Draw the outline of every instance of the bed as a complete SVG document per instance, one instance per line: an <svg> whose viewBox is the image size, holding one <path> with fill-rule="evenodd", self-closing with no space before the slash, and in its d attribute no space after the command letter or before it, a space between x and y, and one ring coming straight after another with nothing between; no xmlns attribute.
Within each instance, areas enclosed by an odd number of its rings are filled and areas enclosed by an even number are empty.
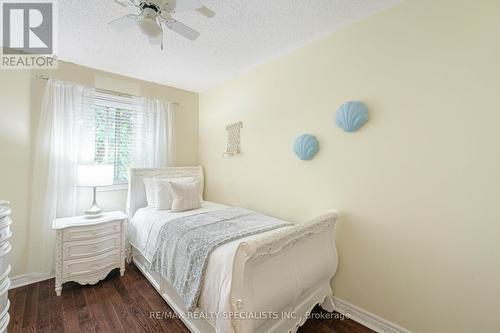
<svg viewBox="0 0 500 333"><path fill-rule="evenodd" d="M201 208L180 213L147 208L146 197L143 179L157 177L175 178L192 177L199 179L203 187L204 177L202 167L170 167L150 169L131 169L130 174L127 204L127 211L129 218L127 260L135 264L163 298L193 333L265 333L295 332L307 319L307 315L317 303L328 311L334 311L331 281L337 269L338 261L333 235L333 230L337 215L335 211L331 211L308 222L293 225L242 238L220 246L210 254L196 310L187 312L185 304L174 288L157 272L150 268L152 247L156 247L156 238L162 225L178 218L220 210L228 206L204 200Z"/></svg>

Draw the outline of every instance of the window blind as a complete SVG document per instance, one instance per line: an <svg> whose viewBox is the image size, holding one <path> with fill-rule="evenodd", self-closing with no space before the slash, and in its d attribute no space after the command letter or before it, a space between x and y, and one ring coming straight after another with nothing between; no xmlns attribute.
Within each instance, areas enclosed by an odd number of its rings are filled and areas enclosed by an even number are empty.
<svg viewBox="0 0 500 333"><path fill-rule="evenodd" d="M153 165L152 159L155 142L154 135L155 117L154 113L144 111L133 97L117 96L100 92L96 92L93 105L82 110L79 116L80 132L80 163L114 164L115 184L126 183L128 179L128 171L130 167L148 167Z"/></svg>

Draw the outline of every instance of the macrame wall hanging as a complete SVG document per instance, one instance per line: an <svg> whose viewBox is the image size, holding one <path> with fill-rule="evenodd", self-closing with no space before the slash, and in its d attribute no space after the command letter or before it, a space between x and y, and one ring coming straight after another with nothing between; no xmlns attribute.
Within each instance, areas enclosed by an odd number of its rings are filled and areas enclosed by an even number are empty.
<svg viewBox="0 0 500 333"><path fill-rule="evenodd" d="M240 152L240 130L243 126L242 122L238 122L236 123L230 124L226 126L227 136L227 145L226 150L223 155L233 156L238 155Z"/></svg>

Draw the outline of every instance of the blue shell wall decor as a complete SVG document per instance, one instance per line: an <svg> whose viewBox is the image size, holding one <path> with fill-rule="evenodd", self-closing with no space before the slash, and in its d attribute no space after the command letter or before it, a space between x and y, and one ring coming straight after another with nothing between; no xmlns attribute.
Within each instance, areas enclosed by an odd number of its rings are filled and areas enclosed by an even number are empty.
<svg viewBox="0 0 500 333"><path fill-rule="evenodd" d="M293 149L296 155L302 160L310 160L318 153L319 149L319 143L315 136L309 134L300 135L296 140L294 144Z"/></svg>
<svg viewBox="0 0 500 333"><path fill-rule="evenodd" d="M353 132L357 130L365 124L368 120L368 110L366 106L361 102L355 101L351 101L342 105L338 110L336 114L336 124L347 132Z"/></svg>

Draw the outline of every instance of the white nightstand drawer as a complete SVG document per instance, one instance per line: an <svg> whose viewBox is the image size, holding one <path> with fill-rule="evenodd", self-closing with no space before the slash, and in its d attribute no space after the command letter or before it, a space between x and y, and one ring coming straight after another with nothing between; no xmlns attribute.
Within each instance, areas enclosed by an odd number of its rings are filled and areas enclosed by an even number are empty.
<svg viewBox="0 0 500 333"><path fill-rule="evenodd" d="M120 232L121 225L121 221L112 221L114 222L105 223L97 225L92 226L78 227L73 227L63 230L63 242L78 241L94 239L106 236Z"/></svg>
<svg viewBox="0 0 500 333"><path fill-rule="evenodd" d="M89 259L85 259L68 261L63 261L63 279L74 277L83 276L87 276L90 274L94 274L97 272L108 270L111 268L120 266L120 251L115 251L110 253Z"/></svg>
<svg viewBox="0 0 500 333"><path fill-rule="evenodd" d="M121 247L121 235L117 233L110 236L105 237L94 240L74 242L63 243L63 260L69 260L78 259L95 256L111 252L115 250L119 250Z"/></svg>

